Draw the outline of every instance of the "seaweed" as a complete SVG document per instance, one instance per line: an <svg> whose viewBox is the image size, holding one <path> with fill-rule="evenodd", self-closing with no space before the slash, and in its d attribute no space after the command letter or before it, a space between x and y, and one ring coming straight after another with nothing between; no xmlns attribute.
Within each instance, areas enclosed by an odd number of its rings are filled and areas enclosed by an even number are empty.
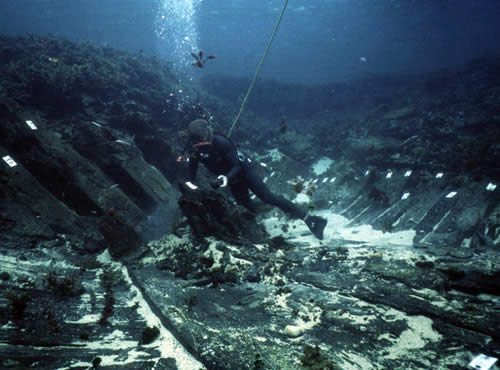
<svg viewBox="0 0 500 370"><path fill-rule="evenodd" d="M99 325L106 325L109 317L113 315L115 301L113 289L114 286L123 282L124 280L121 270L113 270L110 268L105 268L100 277L100 282L105 292L104 295L104 304L99 321Z"/></svg>
<svg viewBox="0 0 500 370"><path fill-rule="evenodd" d="M6 292L6 296L13 315L19 319L23 317L28 304L31 300L30 296L27 292L10 290Z"/></svg>
<svg viewBox="0 0 500 370"><path fill-rule="evenodd" d="M380 190L375 187L373 187L370 191L368 195L368 198L378 204L382 206L387 207L389 204L389 198L386 193Z"/></svg>
<svg viewBox="0 0 500 370"><path fill-rule="evenodd" d="M154 58L134 55L105 46L100 47L87 42L76 43L52 37L41 37L30 35L11 39L5 38L0 39L0 49L10 51L0 53L0 58L4 61L5 81L4 88L13 101L22 105L27 104L49 110L52 116L61 117L81 112L87 104L84 98L85 95L93 97L93 101L102 108L113 107L113 102L131 99L148 105L157 111L165 110L165 97L172 89L168 88L176 83L167 65ZM15 59L9 56L16 55Z"/></svg>
<svg viewBox="0 0 500 370"><path fill-rule="evenodd" d="M304 189L305 188L304 183L299 181L300 182L298 182L293 185L294 189L295 192L298 193L302 193L302 192Z"/></svg>
<svg viewBox="0 0 500 370"><path fill-rule="evenodd" d="M185 299L185 303L188 312L191 312L193 307L199 303L199 299L196 294L191 294Z"/></svg>
<svg viewBox="0 0 500 370"><path fill-rule="evenodd" d="M301 357L301 361L304 368L312 370L339 370L341 367L336 366L330 362L325 359L320 353L319 348L317 345L313 347L312 345L306 344L303 351L304 353L303 357Z"/></svg>
<svg viewBox="0 0 500 370"><path fill-rule="evenodd" d="M80 273L76 272L71 274L67 276L59 277L57 276L56 272L52 271L47 275L45 279L47 283L49 289L57 295L61 297L69 297L78 296L82 294L84 290L81 279Z"/></svg>
<svg viewBox="0 0 500 370"><path fill-rule="evenodd" d="M384 220L383 224L381 229L383 233L392 233L394 229L393 223L389 220Z"/></svg>

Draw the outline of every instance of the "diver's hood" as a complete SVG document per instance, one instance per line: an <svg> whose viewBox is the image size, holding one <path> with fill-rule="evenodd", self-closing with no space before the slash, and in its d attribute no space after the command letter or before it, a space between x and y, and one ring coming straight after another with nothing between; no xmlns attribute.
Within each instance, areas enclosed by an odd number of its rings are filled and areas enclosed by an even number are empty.
<svg viewBox="0 0 500 370"><path fill-rule="evenodd" d="M201 119L196 119L190 123L187 130L190 137L192 141L196 143L201 142L206 142L210 140L211 135L209 125L207 120Z"/></svg>

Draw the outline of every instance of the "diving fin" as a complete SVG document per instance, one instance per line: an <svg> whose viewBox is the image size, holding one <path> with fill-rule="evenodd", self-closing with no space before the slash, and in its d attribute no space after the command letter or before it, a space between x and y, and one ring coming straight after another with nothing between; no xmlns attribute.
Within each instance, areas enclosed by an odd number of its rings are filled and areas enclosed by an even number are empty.
<svg viewBox="0 0 500 370"><path fill-rule="evenodd" d="M327 219L317 216L311 216L307 215L304 221L308 227L315 237L322 241L323 238L323 233L327 223Z"/></svg>

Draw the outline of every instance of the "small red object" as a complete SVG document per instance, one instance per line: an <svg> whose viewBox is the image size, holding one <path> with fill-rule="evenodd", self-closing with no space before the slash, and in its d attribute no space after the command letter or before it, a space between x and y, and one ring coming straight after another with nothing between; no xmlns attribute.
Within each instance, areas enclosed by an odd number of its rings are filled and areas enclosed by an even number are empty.
<svg viewBox="0 0 500 370"><path fill-rule="evenodd" d="M204 55L202 50L201 50L197 53L199 54L196 54L192 52L190 53L191 55L195 60L195 61L192 65L199 68L203 68L207 60L214 59L216 59L217 58L213 55L209 55L204 59L203 60L203 55Z"/></svg>
<svg viewBox="0 0 500 370"><path fill-rule="evenodd" d="M110 208L110 210L109 208L106 214L109 216L113 216L115 214L115 210L114 208Z"/></svg>

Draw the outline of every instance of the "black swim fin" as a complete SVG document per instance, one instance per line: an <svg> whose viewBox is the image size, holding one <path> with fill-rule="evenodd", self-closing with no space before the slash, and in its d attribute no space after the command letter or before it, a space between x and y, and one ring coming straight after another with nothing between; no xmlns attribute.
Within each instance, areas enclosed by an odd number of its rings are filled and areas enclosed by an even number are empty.
<svg viewBox="0 0 500 370"><path fill-rule="evenodd" d="M304 220L304 221L309 228L313 235L320 240L324 239L323 238L323 233L327 223L327 219L317 216L310 216L308 215Z"/></svg>

